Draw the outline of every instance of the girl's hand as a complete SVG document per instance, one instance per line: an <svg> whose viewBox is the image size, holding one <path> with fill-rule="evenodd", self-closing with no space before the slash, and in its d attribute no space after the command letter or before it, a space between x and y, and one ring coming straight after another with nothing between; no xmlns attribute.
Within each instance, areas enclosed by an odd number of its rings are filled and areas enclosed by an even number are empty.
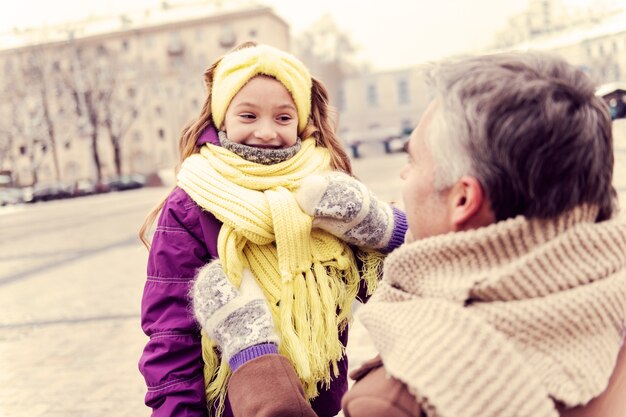
<svg viewBox="0 0 626 417"><path fill-rule="evenodd" d="M295 192L296 199L302 210L314 218L313 225L322 229L347 242L361 247L373 249L386 249L390 250L403 243L406 230L406 220L404 214L396 209L396 215L390 204L379 200L367 189L365 185L349 175L338 172L333 172L322 175L313 175L306 178Z"/></svg>
<svg viewBox="0 0 626 417"><path fill-rule="evenodd" d="M209 337L216 340L224 358L229 361L236 354L243 350L253 346L268 343L278 344L279 338L275 331L273 319L266 300L252 273L247 269L243 271L241 287L237 289L228 279L219 261L213 261L198 271L192 290L194 312L197 319Z"/></svg>

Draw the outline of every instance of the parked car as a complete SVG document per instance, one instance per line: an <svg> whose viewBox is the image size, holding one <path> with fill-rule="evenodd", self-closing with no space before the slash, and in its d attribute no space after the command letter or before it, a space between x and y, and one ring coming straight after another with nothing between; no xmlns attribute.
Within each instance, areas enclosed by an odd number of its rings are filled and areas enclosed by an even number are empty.
<svg viewBox="0 0 626 417"><path fill-rule="evenodd" d="M72 191L72 195L75 197L81 196L85 196L95 194L98 192L98 188L96 182L92 180L88 179L80 179L82 180L77 180L74 184Z"/></svg>
<svg viewBox="0 0 626 417"><path fill-rule="evenodd" d="M145 186L146 180L143 175L135 174L130 175L123 175L114 177L105 182L111 191L122 191L141 188Z"/></svg>
<svg viewBox="0 0 626 417"><path fill-rule="evenodd" d="M24 202L24 194L23 189L16 187L2 187L0 190L0 206L4 206L8 205L19 204Z"/></svg>
<svg viewBox="0 0 626 417"><path fill-rule="evenodd" d="M361 132L348 132L341 136L350 149L354 158L358 158L361 156L359 150L360 145L368 143L379 143L383 145L385 154L401 150L408 136L402 128L390 127L383 127L377 126Z"/></svg>
<svg viewBox="0 0 626 417"><path fill-rule="evenodd" d="M626 82L613 82L604 84L598 87L595 93L597 97L602 97L609 107L611 118L612 120L626 118Z"/></svg>
<svg viewBox="0 0 626 417"><path fill-rule="evenodd" d="M72 197L72 186L67 184L59 183L51 183L47 184L36 184L32 189L32 193L29 199L25 202L34 203L32 202L46 201L69 198Z"/></svg>

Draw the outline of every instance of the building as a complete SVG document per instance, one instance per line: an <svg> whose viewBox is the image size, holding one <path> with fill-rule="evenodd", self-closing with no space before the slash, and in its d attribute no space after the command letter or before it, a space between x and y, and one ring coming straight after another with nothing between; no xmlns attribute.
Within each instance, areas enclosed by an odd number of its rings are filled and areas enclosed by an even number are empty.
<svg viewBox="0 0 626 417"><path fill-rule="evenodd" d="M617 9L612 0L596 0L586 8L574 7L567 7L562 0L528 0L527 8L509 18L506 27L496 34L494 48L504 48L524 42L530 42L538 38L586 25L595 23L614 13Z"/></svg>
<svg viewBox="0 0 626 417"><path fill-rule="evenodd" d="M554 52L574 64L587 71L592 78L598 85L618 81L626 80L626 13L622 11L617 11L596 21L588 22L575 26L571 26L558 32L547 34L529 41L522 42L505 48L509 50L538 50Z"/></svg>
<svg viewBox="0 0 626 417"><path fill-rule="evenodd" d="M553 52L560 55L571 63L580 67L589 73L596 83L601 84L626 79L626 12L609 0L599 0L587 9L564 8L559 0L530 0L528 8L523 12L511 18L508 25L496 36L495 51L508 50L540 50Z"/></svg>
<svg viewBox="0 0 626 417"><path fill-rule="evenodd" d="M251 40L269 44L290 51L289 25L269 8L257 6L230 8L169 6L164 2L161 10L67 24L34 31L24 31L0 38L0 89L3 99L0 105L0 169L10 171L16 185L51 182L72 183L81 179L102 180L120 174L141 173L146 174L174 166L178 158L178 139L185 124L199 115L206 94L203 78L204 71L216 58L241 42Z"/></svg>
<svg viewBox="0 0 626 417"><path fill-rule="evenodd" d="M376 142L388 152L391 140L403 137L410 133L416 125L432 98L424 83L420 67L412 67L404 69L355 75L344 80L338 97L339 121L338 135L351 147L354 155L358 155L358 146L363 143L370 142Z"/></svg>

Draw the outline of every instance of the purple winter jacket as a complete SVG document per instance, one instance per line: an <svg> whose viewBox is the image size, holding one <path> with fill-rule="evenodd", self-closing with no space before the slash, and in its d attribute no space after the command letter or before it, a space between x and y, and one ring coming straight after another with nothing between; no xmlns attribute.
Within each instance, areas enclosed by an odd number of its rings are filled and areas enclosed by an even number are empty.
<svg viewBox="0 0 626 417"><path fill-rule="evenodd" d="M153 238L147 266L147 278L142 299L142 329L149 338L139 362L139 368L146 381L147 389L145 404L153 409L152 417L194 417L207 416L201 348L200 326L194 318L189 291L197 270L213 259L217 258L217 239L221 224L212 214L202 209L180 188L175 188L168 197L160 215ZM338 364L339 374L326 389L320 388L320 395L311 403L318 416L333 416L339 413L342 395L347 391L347 357ZM200 138L199 143L219 143L215 131L211 129ZM347 330L340 335L341 342L347 346ZM228 403L223 417L233 416Z"/></svg>
<svg viewBox="0 0 626 417"><path fill-rule="evenodd" d="M180 188L175 188L167 199L158 222L148 260L147 277L142 300L142 329L151 338L145 347L139 363L139 369L145 378L148 389L145 399L145 404L153 409L152 417L207 416L204 388L203 365L201 346L200 328L193 315L189 293L196 271L212 259L217 258L217 238L221 224L211 213L204 211ZM334 416L339 412L342 395L347 391L347 358L339 362L339 377L333 380L327 390L320 389L320 395L311 403L318 416ZM342 344L347 345L347 330L340 337ZM230 408L227 404L224 416L230 416Z"/></svg>

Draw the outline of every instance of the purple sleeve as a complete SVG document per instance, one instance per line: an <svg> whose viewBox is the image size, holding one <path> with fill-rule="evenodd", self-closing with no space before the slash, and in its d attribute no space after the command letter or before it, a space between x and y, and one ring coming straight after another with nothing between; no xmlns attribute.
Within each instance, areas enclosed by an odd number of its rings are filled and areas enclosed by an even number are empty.
<svg viewBox="0 0 626 417"><path fill-rule="evenodd" d="M394 228L391 239L386 247L381 250L382 253L386 254L397 248L404 243L405 236L407 229L406 214L398 208L392 206L394 217ZM362 280L357 294L357 298L360 302L365 303L368 301L371 295L366 294L368 291L366 283ZM359 268L360 266L360 262L357 257L357 262L359 262ZM382 269L381 271L381 279L382 277Z"/></svg>
<svg viewBox="0 0 626 417"><path fill-rule="evenodd" d="M390 240L386 247L382 249L382 253L388 253L401 246L404 242L407 229L406 214L402 211L392 205L392 209L394 217L394 229Z"/></svg>
<svg viewBox="0 0 626 417"><path fill-rule="evenodd" d="M278 354L278 348L275 344L271 343L264 343L249 347L233 355L229 361L229 366L234 373L237 369L241 366L247 362L258 357L263 356L269 354Z"/></svg>
<svg viewBox="0 0 626 417"><path fill-rule="evenodd" d="M219 226L217 220L197 207L181 189L175 189L170 195L163 209L153 238L148 260L147 279L144 289L141 309L142 329L149 338L139 362L139 368L147 383L146 406L153 408L152 417L173 417L184 416L207 417L199 326L193 316L188 293L197 269L210 261ZM215 236L205 236L206 231L215 232ZM202 225L212 218L215 222Z"/></svg>

